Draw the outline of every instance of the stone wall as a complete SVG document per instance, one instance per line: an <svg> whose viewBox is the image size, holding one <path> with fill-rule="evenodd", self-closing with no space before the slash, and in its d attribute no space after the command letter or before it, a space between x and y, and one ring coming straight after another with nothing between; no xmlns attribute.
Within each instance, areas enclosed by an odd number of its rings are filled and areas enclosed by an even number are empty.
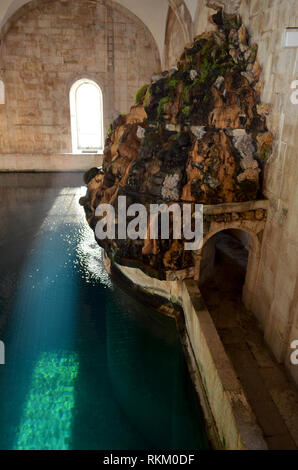
<svg viewBox="0 0 298 470"><path fill-rule="evenodd" d="M105 130L118 113L127 112L134 101L137 90L151 78L152 73L160 68L160 60L158 50L150 32L138 18L118 4L103 0L92 2L85 0L74 0L70 3L62 0L41 0L31 2L20 9L5 26L2 32L2 39L0 62L0 74L6 86L6 105L0 105L0 154L58 154L72 152L70 128L69 89L78 78L89 78L96 81L102 87L104 98L104 118Z"/></svg>
<svg viewBox="0 0 298 470"><path fill-rule="evenodd" d="M298 189L296 178L298 171L297 149L298 143L298 105L291 104L291 83L298 78L298 48L284 48L282 40L285 27L298 26L298 15L297 2L293 0L242 0L241 2L213 1L199 2L194 23L194 33L199 34L214 27L208 22L208 17L215 11L210 8L211 4L217 4L239 12L251 36L251 41L258 44L258 59L262 68L263 90L261 96L262 101L269 104L270 113L267 120L269 129L274 134L275 142L272 156L268 161L265 168L264 195L269 199L268 219L263 237L259 265L255 264L252 272L248 272L248 277L256 280L254 289L249 296L253 301L248 306L257 316L265 332L265 338L278 360L286 364L295 380L298 384L298 367L290 364L291 342L298 339L298 280L297 276L298 256L298 218Z"/></svg>
<svg viewBox="0 0 298 470"><path fill-rule="evenodd" d="M297 276L298 256L298 189L296 176L298 172L297 148L298 144L298 105L291 104L291 82L298 78L298 48L283 48L283 34L286 27L298 26L298 15L297 2L293 0L242 0L240 11L254 41L259 44L258 57L263 70L262 76L264 83L262 100L270 104L271 110L267 122L276 139L273 154L267 163L264 187L264 194L270 201L268 218L263 239L259 269L258 276L252 309L258 316L265 331L265 338L279 361L286 363L298 384L298 367L290 365L291 341L298 339L298 280Z"/></svg>

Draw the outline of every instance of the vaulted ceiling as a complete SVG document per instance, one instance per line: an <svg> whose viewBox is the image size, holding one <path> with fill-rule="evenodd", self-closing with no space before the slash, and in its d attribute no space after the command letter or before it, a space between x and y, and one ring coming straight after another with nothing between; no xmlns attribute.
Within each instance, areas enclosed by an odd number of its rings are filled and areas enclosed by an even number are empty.
<svg viewBox="0 0 298 470"><path fill-rule="evenodd" d="M161 56L163 55L164 42L166 25L169 4L169 0L117 0L117 2L125 7L141 19L151 32L159 48ZM17 11L16 10L25 4L30 2L30 0L0 0L0 29L10 17ZM193 19L195 14L196 8L198 1L196 0L184 0L187 6ZM180 3L179 0L175 2Z"/></svg>

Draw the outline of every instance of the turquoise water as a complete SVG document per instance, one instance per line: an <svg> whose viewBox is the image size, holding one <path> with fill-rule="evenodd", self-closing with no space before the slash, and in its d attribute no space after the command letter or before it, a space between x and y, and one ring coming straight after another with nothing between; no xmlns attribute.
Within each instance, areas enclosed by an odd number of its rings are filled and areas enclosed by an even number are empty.
<svg viewBox="0 0 298 470"><path fill-rule="evenodd" d="M208 449L202 414L187 369L174 322L139 303L112 284L101 263L102 253L85 222L82 210L77 203L81 193L78 176L53 177L38 175L18 175L17 180L4 175L0 177L1 218L4 222L0 231L0 339L5 342L6 364L0 367L0 449L170 449Z"/></svg>

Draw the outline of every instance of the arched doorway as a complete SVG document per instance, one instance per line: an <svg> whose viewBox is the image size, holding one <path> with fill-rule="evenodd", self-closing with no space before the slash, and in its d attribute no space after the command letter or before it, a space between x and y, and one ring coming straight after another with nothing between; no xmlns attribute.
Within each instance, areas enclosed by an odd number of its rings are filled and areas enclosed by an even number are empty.
<svg viewBox="0 0 298 470"><path fill-rule="evenodd" d="M248 262L248 258L251 241L251 237L249 233L238 229L227 229L218 232L209 238L205 243L202 250L202 255L200 271L200 285L202 286L212 278L219 276L229 266L230 270L224 274L225 282L228 282L227 275L228 273L231 277L230 281L233 281L232 277L237 274L236 280L238 288L242 288L244 284Z"/></svg>
<svg viewBox="0 0 298 470"><path fill-rule="evenodd" d="M227 229L218 232L209 238L205 243L202 250L199 285L202 294L209 310L218 329L224 328L230 325L238 326L239 314L241 308L245 308L242 302L243 287L245 283L248 265L250 247L252 244L252 239L250 233L237 229Z"/></svg>

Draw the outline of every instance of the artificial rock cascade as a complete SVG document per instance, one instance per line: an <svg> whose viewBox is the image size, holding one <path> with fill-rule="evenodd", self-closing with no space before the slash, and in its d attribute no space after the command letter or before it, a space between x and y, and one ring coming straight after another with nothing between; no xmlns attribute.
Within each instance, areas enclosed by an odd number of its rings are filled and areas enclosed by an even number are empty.
<svg viewBox="0 0 298 470"><path fill-rule="evenodd" d="M87 195L79 201L84 207L89 225L94 230L98 219L94 214L99 203L111 203L117 212L118 196L126 195L128 205L134 203L194 203L208 205L254 200L261 198L262 170L265 161L271 151L273 137L266 127L267 106L260 103L261 84L259 78L261 70L257 58L257 46L250 44L247 31L239 16L227 16L220 9L211 19L218 31L197 36L193 43L185 48L176 68L153 75L151 84L143 87L137 94L136 101L129 114L119 116L110 127L107 138L102 169L92 168L85 176L85 181L88 186ZM98 240L110 258L119 264L140 268L149 275L164 279L166 271L175 271L189 268L194 265L193 252L183 250L185 240L151 240Z"/></svg>

